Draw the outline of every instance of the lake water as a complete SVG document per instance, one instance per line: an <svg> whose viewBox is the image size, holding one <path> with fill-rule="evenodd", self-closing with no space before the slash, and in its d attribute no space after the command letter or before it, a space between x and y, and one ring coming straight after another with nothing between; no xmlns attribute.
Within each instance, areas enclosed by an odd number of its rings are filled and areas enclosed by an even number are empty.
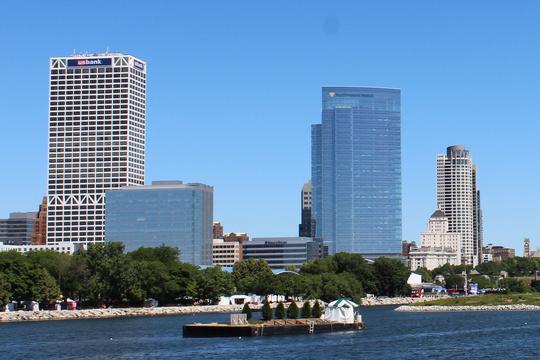
<svg viewBox="0 0 540 360"><path fill-rule="evenodd" d="M207 314L190 316L59 321L0 324L0 359L7 359L230 359L421 359L425 358L442 359L465 359L474 358L497 359L540 359L540 312L404 313L393 312L392 307L362 308L362 314L368 329L358 332L276 337L188 339L182 338L182 324L193 322L227 321L228 314Z"/></svg>

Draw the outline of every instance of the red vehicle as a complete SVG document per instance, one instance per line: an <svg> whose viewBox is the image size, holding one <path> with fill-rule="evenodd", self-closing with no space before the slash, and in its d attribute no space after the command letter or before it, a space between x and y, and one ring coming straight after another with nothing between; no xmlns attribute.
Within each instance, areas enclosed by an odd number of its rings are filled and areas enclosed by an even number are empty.
<svg viewBox="0 0 540 360"><path fill-rule="evenodd" d="M416 298L414 297L419 298L424 297L424 289L415 289L411 290L411 297Z"/></svg>
<svg viewBox="0 0 540 360"><path fill-rule="evenodd" d="M465 295L465 291L462 289L447 289L447 294L451 296Z"/></svg>

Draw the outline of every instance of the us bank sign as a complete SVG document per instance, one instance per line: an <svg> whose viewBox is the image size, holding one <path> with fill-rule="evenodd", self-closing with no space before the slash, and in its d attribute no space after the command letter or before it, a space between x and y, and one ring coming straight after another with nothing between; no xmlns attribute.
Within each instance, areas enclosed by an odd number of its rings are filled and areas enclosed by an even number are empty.
<svg viewBox="0 0 540 360"><path fill-rule="evenodd" d="M88 58L84 59L68 59L67 67L83 67L104 66L110 66L112 63L111 58Z"/></svg>

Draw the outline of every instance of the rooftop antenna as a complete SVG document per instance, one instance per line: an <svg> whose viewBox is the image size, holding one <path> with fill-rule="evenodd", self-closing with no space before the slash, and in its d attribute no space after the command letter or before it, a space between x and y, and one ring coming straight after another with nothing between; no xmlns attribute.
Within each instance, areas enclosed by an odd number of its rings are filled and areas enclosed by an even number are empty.
<svg viewBox="0 0 540 360"><path fill-rule="evenodd" d="M110 53L109 52L109 46L107 46L106 50L106 54Z"/></svg>

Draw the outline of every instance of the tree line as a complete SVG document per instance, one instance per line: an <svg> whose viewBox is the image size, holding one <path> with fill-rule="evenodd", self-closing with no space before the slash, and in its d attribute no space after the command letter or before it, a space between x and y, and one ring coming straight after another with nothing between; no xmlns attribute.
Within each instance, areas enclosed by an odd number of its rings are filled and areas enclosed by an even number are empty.
<svg viewBox="0 0 540 360"><path fill-rule="evenodd" d="M203 268L179 261L179 250L168 246L143 248L125 254L122 243L102 243L91 245L73 255L62 254L50 251L38 251L22 254L15 252L0 252L0 306L12 301L35 300L45 305L54 303L60 298L70 298L78 302L79 307L87 308L103 306L141 306L146 298L157 299L161 305L211 304L217 302L221 296L237 293L263 295L276 294L329 301L344 295L358 302L366 293L389 296L406 295L409 290L406 282L409 272L399 260L380 258L370 265L360 255L341 253L307 263L296 273L284 273L276 276L264 260L249 260L236 263L232 272L224 272L219 266Z"/></svg>
<svg viewBox="0 0 540 360"><path fill-rule="evenodd" d="M463 289L465 280L461 273L466 272L469 280L478 284L478 288L489 288L496 289L503 288L508 292L519 292L540 291L540 280L533 280L534 275L540 271L540 258L514 257L497 262L491 261L480 264L475 267L468 265L457 265L457 266L446 264L430 271L425 268L419 268L414 272L421 274L423 282L429 282L436 281L436 276L441 274L444 278L443 285L447 288L454 288ZM500 272L507 272L508 278L502 278ZM470 274L474 268L479 274Z"/></svg>

